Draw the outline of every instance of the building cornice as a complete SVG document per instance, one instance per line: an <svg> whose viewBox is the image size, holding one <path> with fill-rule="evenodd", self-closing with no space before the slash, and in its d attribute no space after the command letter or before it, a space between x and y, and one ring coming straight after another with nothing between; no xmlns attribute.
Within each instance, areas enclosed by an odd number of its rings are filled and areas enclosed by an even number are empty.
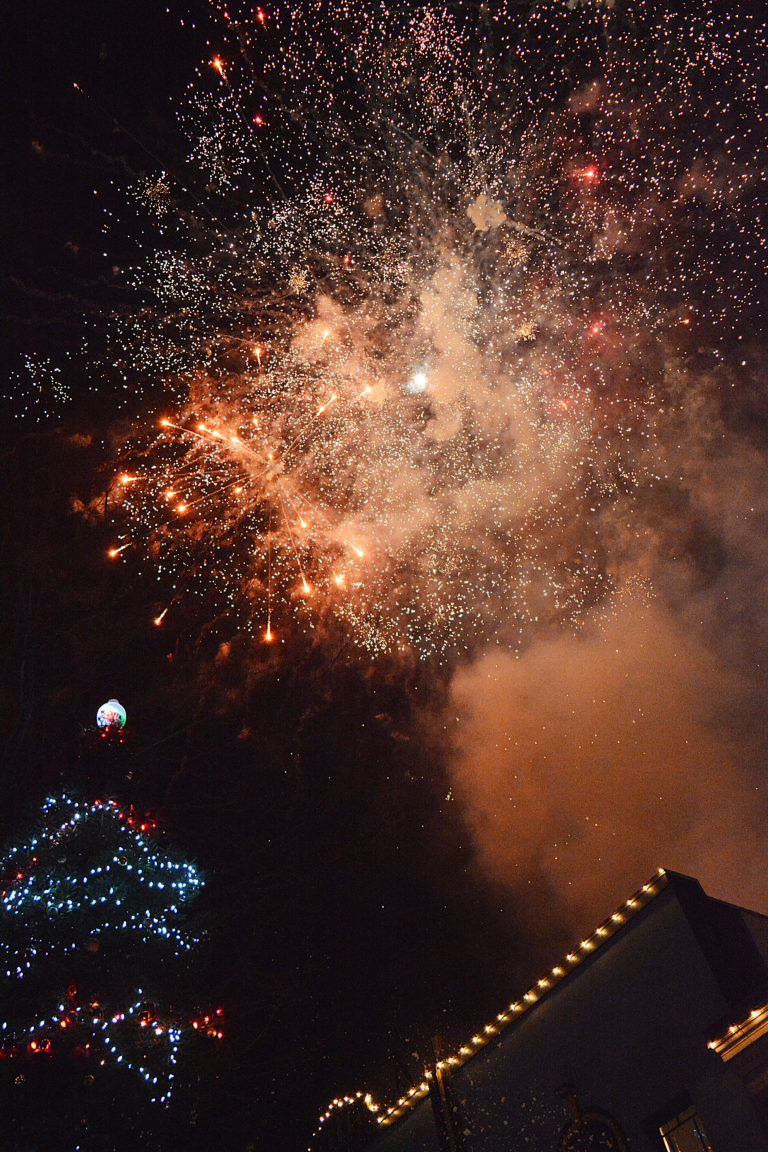
<svg viewBox="0 0 768 1152"><path fill-rule="evenodd" d="M720 1055L723 1061L727 1062L760 1038L768 1033L768 1004L764 1004L753 1009L747 1018L738 1023L730 1025L727 1031L720 1037L708 1042L708 1047Z"/></svg>

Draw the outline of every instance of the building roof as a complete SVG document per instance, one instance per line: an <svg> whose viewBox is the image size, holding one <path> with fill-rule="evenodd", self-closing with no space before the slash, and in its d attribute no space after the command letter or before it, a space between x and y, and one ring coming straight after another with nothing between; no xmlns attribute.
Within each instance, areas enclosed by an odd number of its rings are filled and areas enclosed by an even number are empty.
<svg viewBox="0 0 768 1152"><path fill-rule="evenodd" d="M473 1035L452 1054L444 1057L437 1064L437 1069L452 1071L468 1063L479 1052L495 1041L505 1029L531 1011L546 998L584 962L598 952L668 886L676 874L660 868L649 881L627 898L623 904L582 940L518 999L513 1001L494 1018L475 1031ZM432 1071L426 1070L423 1078L392 1103L379 1103L368 1093L361 1091L333 1099L319 1118L313 1137L318 1136L323 1127L338 1110L363 1102L382 1128L398 1121L428 1095Z"/></svg>

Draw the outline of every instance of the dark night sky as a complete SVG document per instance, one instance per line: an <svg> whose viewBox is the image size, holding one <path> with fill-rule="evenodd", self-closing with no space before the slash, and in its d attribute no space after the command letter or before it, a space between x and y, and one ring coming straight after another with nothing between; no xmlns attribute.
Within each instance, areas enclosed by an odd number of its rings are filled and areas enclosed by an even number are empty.
<svg viewBox="0 0 768 1152"><path fill-rule="evenodd" d="M95 398L83 379L57 420L39 423L4 417L6 505L2 546L6 635L2 688L8 749L0 830L11 836L48 786L76 775L80 725L90 724L101 701L115 695L129 710L128 799L161 814L175 842L209 873L205 909L214 926L209 984L225 1009L238 1071L230 1090L233 1140L246 1133L266 1146L302 1147L330 1096L368 1086L389 1098L418 1074L430 1038L439 1032L459 1043L661 864L688 870L708 859L704 848L675 859L676 820L667 814L647 852L639 824L657 818L643 799L683 764L671 792L673 806L690 792L686 771L712 774L694 787L697 806L752 788L745 804L733 802L706 881L714 895L740 898L737 837L746 809L764 801L760 709L765 621L754 605L764 567L759 531L730 545L749 552L746 571L723 561L708 585L695 585L701 614L721 628L714 657L691 628L660 609L629 635L620 611L614 625L627 658L609 659L597 640L584 657L563 640L532 655L526 666L495 668L498 698L483 695L484 665L473 665L453 679L450 670L359 657L342 646L314 645L298 636L267 656L236 639L224 660L215 636L183 616L161 633L146 629L154 593L131 566L108 567L104 532L71 512L73 496L86 502L103 489L109 466L110 381ZM192 11L196 29L147 0L55 3L43 0L6 14L5 42L12 47L6 79L4 294L7 363L14 374L28 351L65 364L87 334L81 316L120 304L111 268L131 258L130 221L102 236L102 205L124 206L123 193L109 182L125 170L150 171L178 147L170 107L207 51L206 8ZM566 768L559 782L546 756L573 713L561 701L592 698L583 682L620 683L627 692L606 693L598 721L606 746L631 720L633 700L648 718L645 750L626 753L622 777L592 764L610 842L589 830L568 864L568 880L549 865L530 828L553 825L583 802L584 776ZM534 730L547 733L540 760L521 754L526 832L510 814L486 840L481 830L494 807L501 734L536 743ZM697 726L694 702L724 686L752 767L743 778L733 766L737 745ZM756 385L745 416L750 452L762 459L762 389ZM726 627L707 596L717 580L732 593ZM763 499L763 475L747 464L742 486ZM668 672L680 690L660 702L655 682ZM467 749L487 745L479 786ZM445 722L464 706L471 718L455 737ZM744 901L759 899L759 882L748 876ZM575 723L564 745L571 754L583 734ZM670 587L668 603L684 601L686 589ZM723 657L724 637L739 650L733 659ZM765 846L749 828L748 843L757 853ZM657 858L659 843L670 846L670 859ZM571 900L573 882L588 894ZM536 797L537 778L550 795Z"/></svg>
<svg viewBox="0 0 768 1152"><path fill-rule="evenodd" d="M416 736L418 695L441 698L434 671L361 664L340 647L330 655L300 642L268 664L252 666L246 651L234 654L229 669L214 664L215 644L146 631L149 590L104 563L105 538L71 513L73 493L86 500L104 481L109 402L77 393L61 423L6 422L8 499L3 550L10 640L3 668L9 743L2 831L10 836L24 821L48 785L76 778L80 725L89 724L102 697L118 696L130 710L131 800L161 813L177 842L209 872L206 906L216 926L210 985L224 1005L240 1072L233 1091L233 1128L301 1147L326 1101L338 1091L371 1086L389 1096L417 1073L431 1035L440 1031L456 1042L536 967L521 943L512 899L480 888L469 872L470 848L457 807L444 801L449 790L438 736ZM94 188L109 199L113 172L153 165L136 140L173 147L169 98L180 91L204 52L202 31L184 30L157 5L34 4L14 12L7 38L14 45L5 99L10 107L6 190L6 349L11 372L30 350L62 363L84 337L83 313L115 304L109 267L130 252L130 239L119 228L104 241Z"/></svg>

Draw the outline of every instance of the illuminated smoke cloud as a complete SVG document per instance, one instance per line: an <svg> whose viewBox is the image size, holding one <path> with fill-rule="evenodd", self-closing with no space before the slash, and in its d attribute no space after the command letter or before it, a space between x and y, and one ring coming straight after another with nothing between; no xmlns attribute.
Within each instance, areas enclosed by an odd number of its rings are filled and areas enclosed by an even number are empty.
<svg viewBox="0 0 768 1152"><path fill-rule="evenodd" d="M455 675L447 718L453 744L452 785L466 811L480 874L523 894L533 878L543 879L581 925L600 912L607 888L618 894L660 865L693 874L722 897L762 906L768 899L768 885L762 865L766 844L764 672L768 619L762 594L768 563L763 525L768 511L768 474L762 453L728 435L700 391L691 390L690 425L677 427L686 436L655 449L680 481L673 500L642 533L621 536L621 525L613 524L614 558L623 550L624 562L614 581L622 590L596 610L580 635L558 633L537 639L519 656L486 652Z"/></svg>

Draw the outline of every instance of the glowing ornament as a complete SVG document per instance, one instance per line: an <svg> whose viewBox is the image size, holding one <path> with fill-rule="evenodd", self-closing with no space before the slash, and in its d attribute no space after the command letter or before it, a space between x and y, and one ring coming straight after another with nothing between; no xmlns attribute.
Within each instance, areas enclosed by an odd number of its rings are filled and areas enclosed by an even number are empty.
<svg viewBox="0 0 768 1152"><path fill-rule="evenodd" d="M114 698L109 700L100 707L97 712L96 719L97 726L102 729L109 728L121 729L125 726L127 714L125 708Z"/></svg>

